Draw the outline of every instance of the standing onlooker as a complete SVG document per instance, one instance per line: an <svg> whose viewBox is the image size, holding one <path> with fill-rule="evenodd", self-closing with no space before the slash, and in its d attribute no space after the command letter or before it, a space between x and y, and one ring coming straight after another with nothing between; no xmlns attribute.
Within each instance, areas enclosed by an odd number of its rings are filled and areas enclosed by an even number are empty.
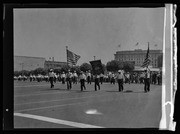
<svg viewBox="0 0 180 134"><path fill-rule="evenodd" d="M49 79L51 86L52 89L54 86L53 82L54 80L55 75L53 71L53 69L50 69L49 75Z"/></svg>
<svg viewBox="0 0 180 134"><path fill-rule="evenodd" d="M111 84L115 84L115 77L114 73L111 73L110 78L111 76Z"/></svg>
<svg viewBox="0 0 180 134"><path fill-rule="evenodd" d="M85 84L86 76L81 70L79 78L80 79L81 91L83 91L83 88L86 90Z"/></svg>
<svg viewBox="0 0 180 134"><path fill-rule="evenodd" d="M89 72L87 74L87 84L91 84L91 74L89 69Z"/></svg>
<svg viewBox="0 0 180 134"><path fill-rule="evenodd" d="M158 71L157 78L158 85L160 85L160 71L159 73Z"/></svg>
<svg viewBox="0 0 180 134"><path fill-rule="evenodd" d="M100 90L99 79L99 75L96 74L95 77L95 91L97 91L97 85L99 90Z"/></svg>
<svg viewBox="0 0 180 134"><path fill-rule="evenodd" d="M61 76L62 84L65 84L65 80L66 76L64 72L62 72Z"/></svg>
<svg viewBox="0 0 180 134"><path fill-rule="evenodd" d="M77 84L77 79L78 77L76 71L74 71L73 76L73 84Z"/></svg>
<svg viewBox="0 0 180 134"><path fill-rule="evenodd" d="M104 76L101 72L100 77L100 82L102 85L104 77Z"/></svg>
<svg viewBox="0 0 180 134"><path fill-rule="evenodd" d="M119 92L123 91L124 87L123 86L123 82L125 79L123 74L121 70L118 71L117 79L119 88Z"/></svg>

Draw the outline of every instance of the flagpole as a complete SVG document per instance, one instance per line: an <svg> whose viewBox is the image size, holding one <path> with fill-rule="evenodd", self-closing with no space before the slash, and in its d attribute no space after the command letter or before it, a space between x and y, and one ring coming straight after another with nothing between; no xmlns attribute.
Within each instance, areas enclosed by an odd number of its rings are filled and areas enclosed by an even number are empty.
<svg viewBox="0 0 180 134"><path fill-rule="evenodd" d="M148 52L149 50L149 41L148 43ZM147 67L148 69L149 65L149 63Z"/></svg>
<svg viewBox="0 0 180 134"><path fill-rule="evenodd" d="M66 50L67 60L67 66L68 64L68 56L67 49L68 51L68 46L66 46Z"/></svg>

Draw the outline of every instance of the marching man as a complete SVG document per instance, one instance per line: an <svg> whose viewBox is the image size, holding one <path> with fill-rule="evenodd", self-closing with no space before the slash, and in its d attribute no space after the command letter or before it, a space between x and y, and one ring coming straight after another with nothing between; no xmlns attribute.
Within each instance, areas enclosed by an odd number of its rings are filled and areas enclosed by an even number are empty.
<svg viewBox="0 0 180 134"><path fill-rule="evenodd" d="M123 86L123 82L125 79L123 74L121 70L118 70L117 80L119 89L119 92L123 91L124 87Z"/></svg>
<svg viewBox="0 0 180 134"><path fill-rule="evenodd" d="M79 78L80 79L81 91L83 91L83 88L86 90L85 84L86 76L81 70Z"/></svg>
<svg viewBox="0 0 180 134"><path fill-rule="evenodd" d="M145 71L144 86L144 90L145 92L149 92L150 90L150 69L148 68L146 68Z"/></svg>
<svg viewBox="0 0 180 134"><path fill-rule="evenodd" d="M54 80L55 75L53 71L53 69L50 69L49 75L49 79L51 86L52 89L54 86L53 82Z"/></svg>
<svg viewBox="0 0 180 134"><path fill-rule="evenodd" d="M73 76L71 72L70 71L69 69L68 72L66 76L67 88L69 91L72 87L72 78Z"/></svg>

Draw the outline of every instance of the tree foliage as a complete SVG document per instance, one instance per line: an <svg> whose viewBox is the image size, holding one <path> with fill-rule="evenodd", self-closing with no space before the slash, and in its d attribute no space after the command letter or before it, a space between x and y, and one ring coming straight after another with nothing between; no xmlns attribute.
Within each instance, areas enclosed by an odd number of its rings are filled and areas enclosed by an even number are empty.
<svg viewBox="0 0 180 134"><path fill-rule="evenodd" d="M123 70L126 72L132 72L130 71L134 70L134 64L129 62L123 62Z"/></svg>
<svg viewBox="0 0 180 134"><path fill-rule="evenodd" d="M88 63L84 63L80 66L80 70L84 72L91 70L92 70L92 68L90 64Z"/></svg>
<svg viewBox="0 0 180 134"><path fill-rule="evenodd" d="M107 62L106 67L108 72L109 71L115 72L118 71L119 69L123 69L123 63L119 61L115 60L114 60Z"/></svg>

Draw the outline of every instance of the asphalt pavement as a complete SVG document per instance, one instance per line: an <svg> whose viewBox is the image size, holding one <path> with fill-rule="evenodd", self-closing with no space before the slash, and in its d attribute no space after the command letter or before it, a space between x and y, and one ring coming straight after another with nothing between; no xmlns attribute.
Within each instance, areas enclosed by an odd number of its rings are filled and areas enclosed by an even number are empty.
<svg viewBox="0 0 180 134"><path fill-rule="evenodd" d="M46 82L31 82L27 81L23 82L15 81L14 84L14 127L17 128L95 128L152 128L158 128L160 123L161 115L161 90L162 86L158 85L151 85L151 89L149 93L145 93L143 89L144 85L142 84L124 84L124 91L119 93L118 88L118 84L103 83L100 90L94 91L94 83L90 84L86 84L86 89L82 93L80 90L80 84L73 84L71 90L66 90L66 84L62 84L59 82L55 83L55 87L52 89L50 88L50 84Z"/></svg>

